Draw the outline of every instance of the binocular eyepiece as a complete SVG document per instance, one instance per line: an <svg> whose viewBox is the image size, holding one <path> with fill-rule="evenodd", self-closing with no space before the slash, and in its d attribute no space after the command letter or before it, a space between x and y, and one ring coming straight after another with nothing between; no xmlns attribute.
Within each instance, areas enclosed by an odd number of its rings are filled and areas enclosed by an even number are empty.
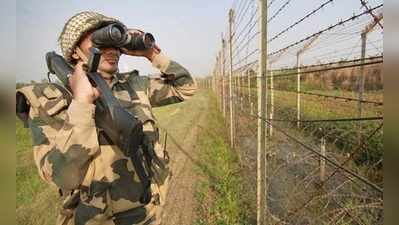
<svg viewBox="0 0 399 225"><path fill-rule="evenodd" d="M120 23L113 23L97 30L92 33L91 39L95 47L101 48L102 47L108 47L125 48L128 50L143 50L153 48L155 44L155 39L151 33L141 33L143 34L137 33L133 34L129 33L124 25Z"/></svg>

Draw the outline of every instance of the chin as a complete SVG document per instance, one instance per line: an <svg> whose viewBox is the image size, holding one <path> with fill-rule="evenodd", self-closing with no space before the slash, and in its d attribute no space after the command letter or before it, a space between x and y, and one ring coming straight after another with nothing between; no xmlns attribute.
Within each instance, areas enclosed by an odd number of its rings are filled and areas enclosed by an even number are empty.
<svg viewBox="0 0 399 225"><path fill-rule="evenodd" d="M118 71L118 66L116 65L101 65L99 68L100 70L105 72L108 73L112 74Z"/></svg>

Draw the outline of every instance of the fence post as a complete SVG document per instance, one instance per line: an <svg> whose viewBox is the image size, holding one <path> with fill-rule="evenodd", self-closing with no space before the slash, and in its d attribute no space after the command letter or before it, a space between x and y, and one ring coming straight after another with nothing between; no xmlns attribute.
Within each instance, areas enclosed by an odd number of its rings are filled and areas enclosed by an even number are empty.
<svg viewBox="0 0 399 225"><path fill-rule="evenodd" d="M271 64L269 64L269 68L270 74L269 72L270 78L270 114L269 119L270 117L270 123L273 124L274 112L274 83L273 72L271 68ZM272 137L273 130L273 126L269 126L269 137Z"/></svg>
<svg viewBox="0 0 399 225"><path fill-rule="evenodd" d="M301 87L301 74L300 65L301 61L300 58L303 53L310 48L313 43L319 38L320 34L318 34L315 36L306 43L304 45L297 53L297 125L298 129L300 126L300 122L301 116L300 117L301 101L301 93L300 95Z"/></svg>
<svg viewBox="0 0 399 225"><path fill-rule="evenodd" d="M215 73L215 92L217 103L217 107L221 106L218 104L220 104L219 99L219 79L218 81L219 77L219 65L220 55L218 51L216 58Z"/></svg>
<svg viewBox="0 0 399 225"><path fill-rule="evenodd" d="M260 33L259 42L259 64L257 80L258 96L258 133L257 162L257 224L262 225L267 224L266 218L267 210L267 185L266 183L267 179L266 154L266 129L265 122L262 120L267 117L266 102L266 97L267 77L266 79L267 64L267 0L258 0L258 6L260 14L259 19L259 29Z"/></svg>
<svg viewBox="0 0 399 225"><path fill-rule="evenodd" d="M323 183L325 180L325 169L326 165L325 158L322 158L325 157L326 157L326 141L324 135L321 138L321 147L320 149L322 157L320 157L320 181Z"/></svg>
<svg viewBox="0 0 399 225"><path fill-rule="evenodd" d="M241 111L242 109L242 100L241 95L242 97L241 93L242 89L242 84L241 80L242 74L241 70L238 74L238 94L240 101L239 103Z"/></svg>
<svg viewBox="0 0 399 225"><path fill-rule="evenodd" d="M300 102L301 98L300 100L301 95L300 93L301 89L300 78L301 78L300 71L300 58L301 54L299 51L297 54L297 59L296 63L297 69L297 126L299 129L300 125L300 107L301 109Z"/></svg>
<svg viewBox="0 0 399 225"><path fill-rule="evenodd" d="M250 109L250 114L253 115L253 107L251 95L251 77L250 77L251 75L250 70L247 70L248 79L247 84L248 82L247 86L248 84L248 101Z"/></svg>
<svg viewBox="0 0 399 225"><path fill-rule="evenodd" d="M222 65L221 69L222 77L222 101L223 113L224 119L226 116L226 101L225 78L225 45L225 41L223 37L223 32L222 34L222 39L221 37L222 46L222 50L221 54L222 56Z"/></svg>
<svg viewBox="0 0 399 225"><path fill-rule="evenodd" d="M362 104L361 100L363 100L363 96L364 90L365 81L364 66L361 66L360 69L359 79L358 84L359 85L358 90L358 100L359 98L358 105L358 117L361 118L362 116ZM362 40L361 47L361 62L363 65L365 56L366 51L367 33L368 32L362 32L361 35L361 42ZM358 142L360 145L362 137L361 135L362 125L362 124L363 123L359 122L358 135Z"/></svg>
<svg viewBox="0 0 399 225"><path fill-rule="evenodd" d="M214 86L215 88L214 84L215 72L215 68L212 73L212 75L210 79L211 79L212 85L212 91L214 91Z"/></svg>
<svg viewBox="0 0 399 225"><path fill-rule="evenodd" d="M218 68L218 93L220 112L224 111L223 110L222 99L222 88L221 83L222 79L221 66L222 65L221 62L222 58L221 57L221 51L219 51L219 55Z"/></svg>
<svg viewBox="0 0 399 225"><path fill-rule="evenodd" d="M361 34L361 42L362 40L361 47L361 63L363 64L365 59L366 50L367 38L367 34L372 31L379 22L383 17L383 13L381 13L377 16L376 16L372 22L366 25ZM360 74L358 80L358 97L360 101L358 101L358 117L361 118L362 116L362 104L361 100L363 100L363 96L364 90L365 81L364 66L362 65L360 68ZM359 123L359 144L361 141L360 133L361 127L361 123Z"/></svg>
<svg viewBox="0 0 399 225"><path fill-rule="evenodd" d="M213 92L217 93L216 90L217 87L216 84L217 67L218 63L217 65L218 61L218 55L216 55L216 61L214 70L212 83L213 87Z"/></svg>
<svg viewBox="0 0 399 225"><path fill-rule="evenodd" d="M229 94L230 114L230 143L232 148L234 148L234 122L233 124L234 116L234 108L233 103L234 105L233 98L233 71L232 52L232 40L233 36L232 32L234 20L234 10L230 8L229 15L229 57L230 61L229 76Z"/></svg>

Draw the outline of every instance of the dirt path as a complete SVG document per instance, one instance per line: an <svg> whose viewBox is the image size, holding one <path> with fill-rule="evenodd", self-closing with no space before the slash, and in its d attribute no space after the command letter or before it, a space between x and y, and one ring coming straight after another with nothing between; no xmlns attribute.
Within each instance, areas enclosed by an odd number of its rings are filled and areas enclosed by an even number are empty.
<svg viewBox="0 0 399 225"><path fill-rule="evenodd" d="M168 131L168 140L167 147L171 160L171 166L173 175L169 187L169 191L166 198L166 203L162 218L163 225L189 225L193 223L196 217L196 208L197 208L195 196L196 188L196 184L198 180L198 176L195 170L195 164L197 157L196 145L198 129L198 125L203 125L207 110L208 97L204 92L200 92L189 101L172 106L169 106L157 109L155 113L161 127Z"/></svg>

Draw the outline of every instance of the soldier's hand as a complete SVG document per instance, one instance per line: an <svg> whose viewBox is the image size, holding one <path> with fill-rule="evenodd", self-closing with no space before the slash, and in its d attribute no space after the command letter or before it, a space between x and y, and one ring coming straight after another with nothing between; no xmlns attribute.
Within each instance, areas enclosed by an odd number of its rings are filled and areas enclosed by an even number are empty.
<svg viewBox="0 0 399 225"><path fill-rule="evenodd" d="M92 103L100 96L100 92L95 88L92 86L83 68L83 63L84 62L80 61L76 64L73 74L69 78L69 82L73 95L74 99L80 102L88 103Z"/></svg>
<svg viewBox="0 0 399 225"><path fill-rule="evenodd" d="M155 45L153 48L144 50L128 50L124 48L121 49L123 54L129 55L132 56L139 56L147 58L148 60L152 62L153 58L162 51L161 50L155 43ZM136 29L128 29L128 32L132 34L137 34L137 33L141 34L145 33L143 31Z"/></svg>

